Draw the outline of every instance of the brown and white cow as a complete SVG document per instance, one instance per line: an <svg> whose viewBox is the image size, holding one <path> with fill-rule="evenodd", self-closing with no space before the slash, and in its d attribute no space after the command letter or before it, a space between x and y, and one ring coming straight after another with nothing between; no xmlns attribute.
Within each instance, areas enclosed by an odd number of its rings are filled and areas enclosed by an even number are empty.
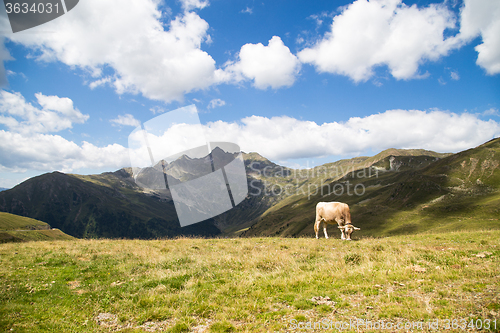
<svg viewBox="0 0 500 333"><path fill-rule="evenodd" d="M323 227L325 238L328 238L327 231L327 224L333 224L337 223L338 227L341 231L341 240L351 240L350 236L354 230L360 230L360 228L354 227L351 223L351 218L349 206L347 204L339 202L319 202L316 207L316 218L314 227L317 240L318 238L318 234L321 222L323 222Z"/></svg>

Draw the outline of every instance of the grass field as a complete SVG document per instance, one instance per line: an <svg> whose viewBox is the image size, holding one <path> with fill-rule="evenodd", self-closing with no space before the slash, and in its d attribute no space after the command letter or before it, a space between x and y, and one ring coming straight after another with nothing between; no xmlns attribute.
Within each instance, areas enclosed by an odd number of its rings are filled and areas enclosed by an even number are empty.
<svg viewBox="0 0 500 333"><path fill-rule="evenodd" d="M500 231L474 231L365 239L349 242L336 239L284 238L206 239L181 238L172 240L81 240L0 244L0 332L144 332L157 331L180 332L229 332L320 331L337 323L369 321L373 324L399 325L424 323L421 330L394 329L389 331L463 331L458 325L466 324L469 330L480 323L490 325L490 331L500 331ZM381 331L366 326L344 327L346 331ZM315 324L317 329L301 329Z"/></svg>
<svg viewBox="0 0 500 333"><path fill-rule="evenodd" d="M30 218L16 215L3 212L0 212L0 231L11 230L46 230L51 228L47 223Z"/></svg>
<svg viewBox="0 0 500 333"><path fill-rule="evenodd" d="M75 238L66 234L58 229L52 229L47 223L30 218L2 212L0 212L0 243L16 242L35 241L58 240L70 240Z"/></svg>

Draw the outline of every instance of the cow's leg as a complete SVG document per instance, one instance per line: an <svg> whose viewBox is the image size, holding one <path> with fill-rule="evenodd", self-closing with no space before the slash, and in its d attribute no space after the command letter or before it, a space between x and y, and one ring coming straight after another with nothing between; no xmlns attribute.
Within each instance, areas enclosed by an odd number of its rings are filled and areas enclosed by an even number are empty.
<svg viewBox="0 0 500 333"><path fill-rule="evenodd" d="M336 217L335 220L339 226L338 228L340 229L341 233L341 240L345 240L346 239L344 231L345 227L344 226L344 220L341 218Z"/></svg>
<svg viewBox="0 0 500 333"><path fill-rule="evenodd" d="M316 239L318 239L319 226L321 222L321 220L316 220L315 223L314 228L316 236Z"/></svg>
<svg viewBox="0 0 500 333"><path fill-rule="evenodd" d="M323 228L326 240L327 238L328 240L327 229L327 223L325 222L323 222Z"/></svg>

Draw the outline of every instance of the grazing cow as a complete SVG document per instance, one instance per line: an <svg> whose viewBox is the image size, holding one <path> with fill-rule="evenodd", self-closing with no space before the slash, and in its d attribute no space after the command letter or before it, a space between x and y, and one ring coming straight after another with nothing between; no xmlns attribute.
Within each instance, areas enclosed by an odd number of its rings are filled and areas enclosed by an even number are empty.
<svg viewBox="0 0 500 333"><path fill-rule="evenodd" d="M318 234L321 222L323 222L323 227L325 238L328 238L327 231L327 224L333 224L337 223L339 228L341 232L341 240L351 240L350 236L354 230L360 230L360 228L354 227L351 223L351 217L349 207L347 204L339 202L319 202L316 207L316 218L314 227L317 240L318 238Z"/></svg>

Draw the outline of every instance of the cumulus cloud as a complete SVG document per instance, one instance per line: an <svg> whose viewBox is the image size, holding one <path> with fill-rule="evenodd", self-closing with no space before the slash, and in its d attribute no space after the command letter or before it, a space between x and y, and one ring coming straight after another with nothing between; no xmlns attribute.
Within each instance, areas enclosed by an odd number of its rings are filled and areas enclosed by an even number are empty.
<svg viewBox="0 0 500 333"><path fill-rule="evenodd" d="M454 29L457 21L453 13L444 4L432 4L426 7L408 6L400 0L357 0L342 9L341 13L335 16L328 32L316 42L311 38L306 42L300 35L296 41L305 47L296 57L277 35L265 46L261 44L243 44L235 60L218 69L213 58L201 49L202 43L211 41L208 23L192 11L209 5L208 0L180 0L183 12L165 24L159 8L163 6L161 0L122 0L119 7L111 0L89 0L79 3L78 8L57 19L25 32L10 34L6 37L33 50L32 55L45 62L59 61L69 66L83 68L93 77L87 81L91 89L104 85L112 86L119 93L139 93L150 99L168 102L182 99L185 94L223 83L237 83L248 80L258 89L289 87L294 84L301 69L301 62L311 64L319 71L349 76L355 83L373 78L375 67L386 66L395 79L426 78L430 73L419 74L419 66L426 61L434 61L480 36L483 42L475 48L478 53L477 64L493 75L500 72L500 3L496 0L465 0L460 15L460 34L447 37L449 29ZM0 48L0 85L8 83L3 62L12 59L2 42ZM325 23L330 13L309 16L321 25ZM10 30L8 20L3 15L0 19L0 30ZM57 33L35 33L38 31L53 31Z"/></svg>
<svg viewBox="0 0 500 333"><path fill-rule="evenodd" d="M207 0L181 0L182 6L186 11L190 11L194 9L202 9L209 5L209 1Z"/></svg>
<svg viewBox="0 0 500 333"><path fill-rule="evenodd" d="M67 98L61 98L57 96L46 96L41 93L34 94L40 107L33 106L31 103L27 102L21 94L17 92L12 93L2 90L0 93L0 123L9 128L9 130L25 134L56 132L70 128L75 123L84 123L90 116L82 114L79 110L75 108L71 99Z"/></svg>
<svg viewBox="0 0 500 333"><path fill-rule="evenodd" d="M500 2L496 0L465 0L464 5L461 11L461 18L460 37L466 41L468 41L480 36L482 37L482 43L474 48L478 53L477 64L486 70L488 74L492 75L500 73Z"/></svg>
<svg viewBox="0 0 500 333"><path fill-rule="evenodd" d="M444 33L446 29L454 28L456 23L453 13L442 4L432 4L424 8L419 8L415 5L409 6L403 4L401 0L358 0L345 7L342 13L334 17L331 29L324 37L313 46L303 49L298 55L302 62L314 65L317 71L344 75L349 77L356 82L365 81L373 76L375 67L384 65L388 66L390 73L397 79L419 78L418 68L420 64L427 60L434 61L447 54L452 49L460 45L460 41L455 38L445 38Z"/></svg>
<svg viewBox="0 0 500 333"><path fill-rule="evenodd" d="M204 133L208 141L225 141L237 143L244 152L255 151L274 161L283 161L299 158L313 158L329 156L366 154L367 151L379 151L389 148L422 148L442 152L456 152L473 147L500 135L500 123L492 120L485 121L480 119L481 114L464 113L460 114L442 111L390 110L383 113L370 115L365 117L353 117L345 122L333 122L320 124L284 116L269 118L257 116L248 117L232 123L221 121L211 122L203 126L179 123L174 125L162 134L149 137L149 144L155 147L160 147L155 158L166 157L192 147L192 139L188 137L186 142L186 133ZM7 170L27 169L38 170L61 170L67 172L84 168L99 169L105 168L116 169L130 165L129 152L134 156L145 156L145 163L149 165L149 156L146 151L138 151L137 147L126 147L116 144L99 147L85 141L80 145L56 135L36 133L29 136L18 133L0 130L0 168Z"/></svg>
<svg viewBox="0 0 500 333"><path fill-rule="evenodd" d="M293 85L299 73L301 66L300 62L296 56L291 53L289 49L278 36L274 36L269 42L267 47L260 43L256 44L246 44L242 46L239 52L237 61L228 63L224 71L224 76L223 80L237 82L248 80L253 80L253 85L259 89L289 87Z"/></svg>
<svg viewBox="0 0 500 333"><path fill-rule="evenodd" d="M244 118L238 123L229 123L221 121L210 123L205 126L206 136L212 141L226 141L238 143L243 151L255 151L272 160L286 160L296 158L310 158L333 155L348 155L365 154L369 150L378 151L389 148L421 148L443 152L455 152L473 147L500 135L500 124L492 120L486 121L479 119L478 115L466 113L459 114L442 111L390 110L383 113L362 117L353 117L345 122L335 122L319 124L311 121L304 121L284 116L270 118L255 116Z"/></svg>
<svg viewBox="0 0 500 333"><path fill-rule="evenodd" d="M124 116L120 115L116 118L115 119L111 119L110 121L114 126L118 125L125 126L131 126L135 127L140 126L141 122L133 117L133 115L129 114L125 114Z"/></svg>
<svg viewBox="0 0 500 333"><path fill-rule="evenodd" d="M36 170L43 171L60 170L66 172L83 168L116 168L127 166L128 156L127 149L120 145L114 144L103 147L98 147L85 141L80 145L66 139L59 135L46 134L50 132L56 132L71 128L74 123L84 123L89 117L75 108L71 99L54 96L47 96L40 93L35 94L38 106L26 101L20 93L0 90L0 123L9 129L0 131L0 170L11 172L24 172L28 170ZM133 120L126 116L122 118L124 124Z"/></svg>
<svg viewBox="0 0 500 333"><path fill-rule="evenodd" d="M201 44L210 37L207 33L208 23L189 10L206 6L209 2L197 0L184 0L182 4L186 11L169 22L168 26L164 27L161 21L162 14L158 8L160 1L154 0L121 0L119 7L113 0L87 0L79 3L78 8L57 19L35 28L8 36L11 40L36 50L37 59L44 61L59 61L69 66L81 67L91 73L94 81L90 83L91 89L103 84L111 84L118 93L140 93L150 99L166 101L181 100L185 93L207 88L215 82L215 62L211 56L201 50ZM103 68L113 69L112 75L103 75ZM34 33L39 30L57 32L55 33ZM0 52L0 57L5 58L5 52Z"/></svg>
<svg viewBox="0 0 500 333"><path fill-rule="evenodd" d="M0 167L10 171L14 170L25 171L26 169L44 171L60 170L64 172L69 172L83 168L100 169L104 168L117 169L129 165L129 156L126 148L118 144L114 144L103 147L98 147L85 141L80 145L66 139L58 135L44 134L37 133L31 136L27 136L17 133L0 130L0 156L2 156L0 163Z"/></svg>
<svg viewBox="0 0 500 333"><path fill-rule="evenodd" d="M213 99L209 102L208 109L212 109L216 107L224 106L227 103L223 100L219 99Z"/></svg>

